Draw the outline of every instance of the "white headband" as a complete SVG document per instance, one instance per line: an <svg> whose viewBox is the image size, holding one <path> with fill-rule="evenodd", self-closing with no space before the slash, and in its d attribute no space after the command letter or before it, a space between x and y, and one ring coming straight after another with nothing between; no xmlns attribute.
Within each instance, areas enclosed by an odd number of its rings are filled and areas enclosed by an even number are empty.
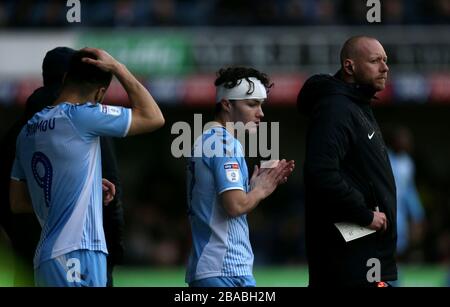
<svg viewBox="0 0 450 307"><path fill-rule="evenodd" d="M227 88L222 85L216 87L216 103L219 103L222 99L231 100L257 99L266 99L267 97L266 89L259 79L253 77L247 78L253 82L248 82L245 78L238 80L237 85L232 88ZM250 90L251 94L247 94Z"/></svg>

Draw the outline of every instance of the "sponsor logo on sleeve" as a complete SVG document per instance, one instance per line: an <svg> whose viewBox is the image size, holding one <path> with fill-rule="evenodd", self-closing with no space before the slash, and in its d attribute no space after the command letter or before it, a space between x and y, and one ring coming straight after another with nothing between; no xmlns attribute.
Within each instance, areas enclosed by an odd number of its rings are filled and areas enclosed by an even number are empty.
<svg viewBox="0 0 450 307"><path fill-rule="evenodd" d="M103 105L101 105L101 112L110 115L115 116L119 116L121 113L121 109L118 107Z"/></svg>
<svg viewBox="0 0 450 307"><path fill-rule="evenodd" d="M240 175L239 164L234 162L232 163L228 163L224 164L224 167L226 175L227 180L232 183L239 182L240 178Z"/></svg>
<svg viewBox="0 0 450 307"><path fill-rule="evenodd" d="M224 164L224 168L227 169L239 169L239 164L237 163L226 163L228 164Z"/></svg>

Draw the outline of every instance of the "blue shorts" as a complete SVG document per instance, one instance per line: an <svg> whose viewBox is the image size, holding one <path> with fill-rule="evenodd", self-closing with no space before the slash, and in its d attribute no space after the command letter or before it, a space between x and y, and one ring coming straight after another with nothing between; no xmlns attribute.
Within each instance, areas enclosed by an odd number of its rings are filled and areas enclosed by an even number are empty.
<svg viewBox="0 0 450 307"><path fill-rule="evenodd" d="M253 276L240 276L226 277L223 276L219 277L214 277L197 280L189 283L189 287L256 287L256 282Z"/></svg>
<svg viewBox="0 0 450 307"><path fill-rule="evenodd" d="M39 287L106 287L107 276L106 272L107 268L106 259L106 254L100 251L82 250L76 250L71 252L49 260L42 263L35 270L35 285Z"/></svg>

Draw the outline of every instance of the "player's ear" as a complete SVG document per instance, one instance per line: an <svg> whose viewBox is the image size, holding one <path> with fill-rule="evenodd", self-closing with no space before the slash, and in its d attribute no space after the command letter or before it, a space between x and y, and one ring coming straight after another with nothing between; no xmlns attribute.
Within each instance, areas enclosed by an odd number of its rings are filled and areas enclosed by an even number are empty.
<svg viewBox="0 0 450 307"><path fill-rule="evenodd" d="M351 76L354 75L353 60L349 59L346 59L343 64L343 67L344 71L346 74Z"/></svg>
<svg viewBox="0 0 450 307"><path fill-rule="evenodd" d="M99 103L102 103L106 92L106 88L105 87L102 87L98 88L96 93L95 96L95 101Z"/></svg>
<svg viewBox="0 0 450 307"><path fill-rule="evenodd" d="M229 100L223 99L222 99L220 103L222 104L222 108L225 112L230 113L231 111L231 104Z"/></svg>

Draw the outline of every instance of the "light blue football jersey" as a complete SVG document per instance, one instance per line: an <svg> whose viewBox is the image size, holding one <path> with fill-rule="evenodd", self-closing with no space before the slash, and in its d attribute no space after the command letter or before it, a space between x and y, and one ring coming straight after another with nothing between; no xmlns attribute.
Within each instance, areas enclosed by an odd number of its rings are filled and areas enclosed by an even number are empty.
<svg viewBox="0 0 450 307"><path fill-rule="evenodd" d="M57 257L75 250L83 249L107 252L103 228L102 211L102 184L100 136L124 137L128 132L131 122L131 109L90 103L80 104L61 103L56 106L47 107L33 116L20 132L16 144L16 155L11 176L12 180L26 180L34 211L42 227L41 237L37 247L34 262L35 269L43 262Z"/></svg>
<svg viewBox="0 0 450 307"><path fill-rule="evenodd" d="M196 280L217 276L251 276L254 258L249 238L249 232L246 215L242 215L234 218L228 215L219 200L219 195L225 191L238 189L245 192L249 192L248 173L242 146L223 126L215 126L204 132L196 141L193 148L193 156L189 159L187 169L187 194L188 212L192 234L192 249L186 274L186 282L189 283Z"/></svg>

